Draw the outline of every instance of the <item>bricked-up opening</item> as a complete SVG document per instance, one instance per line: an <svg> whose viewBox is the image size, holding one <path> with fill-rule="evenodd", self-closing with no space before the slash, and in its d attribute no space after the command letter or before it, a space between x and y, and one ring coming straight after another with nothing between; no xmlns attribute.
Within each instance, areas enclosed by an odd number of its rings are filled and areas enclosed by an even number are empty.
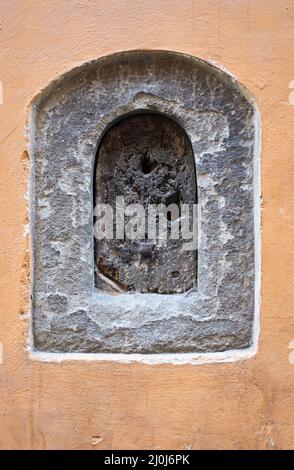
<svg viewBox="0 0 294 470"><path fill-rule="evenodd" d="M113 208L114 218L114 239L94 240L95 252L96 286L99 290L107 292L130 291L170 294L186 292L195 286L197 273L197 250L183 250L184 240L179 229L179 239L175 239L170 236L173 224L181 224L181 204L189 204L192 217L192 205L197 203L196 175L193 151L189 138L182 127L173 120L163 115L152 113L142 113L124 117L107 131L98 147L94 179L94 204L108 204ZM135 240L116 238L116 207L117 197L124 196L124 205L139 204L145 208L145 236ZM151 204L155 205L164 204L168 206L175 203L179 209L179 217L172 217L171 212L167 211L167 238L162 240L151 238L148 229L148 212ZM125 226L131 218L125 216ZM159 221L157 216L156 221L157 234Z"/></svg>

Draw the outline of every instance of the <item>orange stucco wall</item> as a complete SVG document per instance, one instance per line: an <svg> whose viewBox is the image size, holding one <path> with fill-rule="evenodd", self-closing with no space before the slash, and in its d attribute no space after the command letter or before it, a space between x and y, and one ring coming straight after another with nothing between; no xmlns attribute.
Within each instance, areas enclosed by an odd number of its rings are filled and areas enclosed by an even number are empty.
<svg viewBox="0 0 294 470"><path fill-rule="evenodd" d="M289 103L289 82L294 79L294 5L292 0L53 0L2 0L0 6L0 79L3 85L3 103L0 107L0 214L1 222L0 303L0 339L3 349L3 357L0 366L0 448L129 449L192 448L199 449L294 448L294 366L289 359L289 342L294 340L293 285L293 190L294 106ZM152 365L77 361L46 363L31 360L26 349L28 336L29 268L28 239L25 235L25 226L28 222L26 194L28 179L27 141L25 131L29 103L36 94L58 75L85 61L118 51L143 48L175 50L218 62L226 68L256 96L260 107L262 128L261 178L262 186L262 282L261 331L258 352L252 359L231 363L200 365Z"/></svg>

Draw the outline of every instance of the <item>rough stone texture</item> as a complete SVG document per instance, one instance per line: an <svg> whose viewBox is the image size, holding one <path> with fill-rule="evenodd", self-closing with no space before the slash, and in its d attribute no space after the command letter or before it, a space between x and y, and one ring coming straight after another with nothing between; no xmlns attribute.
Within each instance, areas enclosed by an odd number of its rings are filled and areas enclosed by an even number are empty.
<svg viewBox="0 0 294 470"><path fill-rule="evenodd" d="M254 109L237 84L227 75L211 66L191 57L169 52L154 51L117 54L92 62L70 72L54 83L35 101L32 119L32 152L34 245L33 328L35 349L43 351L126 352L156 353L165 352L221 351L231 348L243 348L251 345L254 310L254 246L253 181ZM197 288L182 294L125 293L117 295L97 294L94 287L94 265L92 191L93 169L98 140L109 125L126 113L143 110L168 115L182 126L191 141L196 163L198 202L200 206L200 239L198 249L198 265Z"/></svg>
<svg viewBox="0 0 294 470"><path fill-rule="evenodd" d="M104 291L129 291L163 293L180 293L190 290L196 284L196 251L182 249L186 242L179 233L180 239L173 239L171 229L180 227L181 205L186 203L190 208L190 224L192 228L192 205L196 203L196 183L194 157L190 142L186 134L178 124L163 116L146 113L125 118L108 131L100 145L97 159L95 204L109 204L113 209L115 230L116 228L116 196L123 196L125 207L132 204L140 204L145 211L145 219L144 238L133 240L127 238L95 240L96 260L96 286ZM173 203L179 208L179 217L172 217L157 210L167 228L167 239L149 238L153 235L148 230L148 212L156 221L157 234L159 234L159 219L156 215L155 206L151 206L163 204L168 208ZM129 223L130 217L125 216L125 224ZM146 248L150 246L150 254Z"/></svg>

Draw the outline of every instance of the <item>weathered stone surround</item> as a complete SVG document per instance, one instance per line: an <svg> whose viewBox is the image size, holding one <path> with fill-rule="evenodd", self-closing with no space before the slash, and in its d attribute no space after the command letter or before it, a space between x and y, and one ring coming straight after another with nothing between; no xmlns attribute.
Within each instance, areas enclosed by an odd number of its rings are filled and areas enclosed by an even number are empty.
<svg viewBox="0 0 294 470"><path fill-rule="evenodd" d="M207 352L250 347L252 340L254 309L254 173L253 168L255 136L254 107L241 88L229 75L198 59L178 53L162 51L135 51L116 54L83 65L71 71L54 82L35 99L30 126L31 190L31 223L33 238L33 268L32 311L34 348L39 351L58 352L119 352L126 353ZM192 290L179 294L124 293L117 295L96 292L94 280L93 213L93 172L97 148L106 130L125 114L143 111L164 114L177 122L186 132L191 142L195 159L199 209L199 232L197 286Z"/></svg>

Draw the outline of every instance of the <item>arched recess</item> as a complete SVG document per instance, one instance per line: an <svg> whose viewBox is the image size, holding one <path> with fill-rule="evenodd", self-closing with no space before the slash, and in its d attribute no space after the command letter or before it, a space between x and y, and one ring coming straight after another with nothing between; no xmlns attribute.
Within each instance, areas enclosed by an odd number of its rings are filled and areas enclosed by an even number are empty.
<svg viewBox="0 0 294 470"><path fill-rule="evenodd" d="M92 61L72 70L53 82L33 100L30 125L31 189L30 196L33 248L32 325L34 348L40 351L59 352L99 352L152 354L224 351L228 349L245 349L252 346L258 309L259 229L258 144L258 116L255 103L249 92L227 73L197 58L171 51L129 51L115 54ZM124 115L147 113L166 116L184 129L191 144L197 172L198 216L198 237L197 282L187 289L157 292L120 292L116 294L96 289L93 235L93 183L97 145L107 130Z"/></svg>
<svg viewBox="0 0 294 470"><path fill-rule="evenodd" d="M183 212L189 208L189 231L193 229L193 207L197 202L197 191L194 156L190 140L182 127L164 114L139 112L123 116L108 129L100 142L96 159L93 188L97 217L100 206L101 212L99 220L96 224L101 230L101 239L94 238L96 278L96 286L105 292L122 292L129 291L161 293L179 293L188 291L196 285L197 267L197 249L186 250L182 249L186 242L183 232ZM110 211L110 232L106 230L105 203ZM135 232L128 233L127 229L133 218ZM129 210L134 210L134 218L123 215ZM118 203L122 204L123 216L120 218Z"/></svg>

